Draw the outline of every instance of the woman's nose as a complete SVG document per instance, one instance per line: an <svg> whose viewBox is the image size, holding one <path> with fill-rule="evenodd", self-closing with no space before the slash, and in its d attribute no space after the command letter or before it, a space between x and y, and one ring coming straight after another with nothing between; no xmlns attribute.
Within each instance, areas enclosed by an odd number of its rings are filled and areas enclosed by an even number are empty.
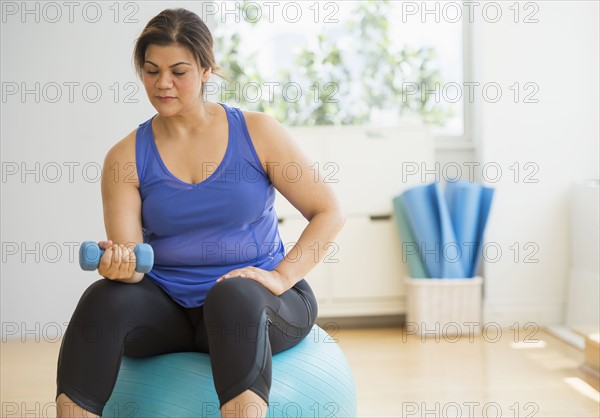
<svg viewBox="0 0 600 418"><path fill-rule="evenodd" d="M172 81L169 73L161 73L158 78L156 86L160 89L167 89L171 87L172 85Z"/></svg>

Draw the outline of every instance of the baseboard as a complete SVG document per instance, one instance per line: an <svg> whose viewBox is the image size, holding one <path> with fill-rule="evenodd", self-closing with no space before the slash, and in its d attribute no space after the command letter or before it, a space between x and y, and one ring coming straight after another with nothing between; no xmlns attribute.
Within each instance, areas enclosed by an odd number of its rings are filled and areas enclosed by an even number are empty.
<svg viewBox="0 0 600 418"><path fill-rule="evenodd" d="M600 371L587 363L585 363L580 366L581 370L596 379L600 379Z"/></svg>
<svg viewBox="0 0 600 418"><path fill-rule="evenodd" d="M558 326L551 326L545 327L546 331L566 343L576 348L582 352L584 356L584 361L579 368L589 377L588 382L594 386L597 391L600 384L600 346L598 340L598 334L590 331L585 327L573 328L562 325ZM598 328L592 328L594 331Z"/></svg>
<svg viewBox="0 0 600 418"><path fill-rule="evenodd" d="M405 314L400 314L398 315L372 316L340 317L319 317L317 320L317 324L324 329L333 327L342 328L365 328L388 327L394 327L401 328L405 322Z"/></svg>
<svg viewBox="0 0 600 418"><path fill-rule="evenodd" d="M582 351L584 350L585 346L585 338L568 327L563 325L553 325L544 327L545 330L550 334L564 342Z"/></svg>
<svg viewBox="0 0 600 418"><path fill-rule="evenodd" d="M493 323L507 328L513 326L523 327L531 323L540 327L564 323L564 302L555 302L539 303L539 301L519 300L520 301L502 299L493 301L484 300L483 305L483 309L484 323Z"/></svg>

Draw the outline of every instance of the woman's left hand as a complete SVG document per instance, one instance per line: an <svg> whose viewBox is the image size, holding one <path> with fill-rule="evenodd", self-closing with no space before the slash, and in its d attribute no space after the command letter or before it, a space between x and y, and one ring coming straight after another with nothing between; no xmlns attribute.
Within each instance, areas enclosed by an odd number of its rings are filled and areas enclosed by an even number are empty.
<svg viewBox="0 0 600 418"><path fill-rule="evenodd" d="M288 281L276 270L268 271L252 266L248 266L243 268L233 270L218 278L217 282L233 277L241 277L251 279L257 281L268 289L274 294L278 296L288 290L289 290Z"/></svg>

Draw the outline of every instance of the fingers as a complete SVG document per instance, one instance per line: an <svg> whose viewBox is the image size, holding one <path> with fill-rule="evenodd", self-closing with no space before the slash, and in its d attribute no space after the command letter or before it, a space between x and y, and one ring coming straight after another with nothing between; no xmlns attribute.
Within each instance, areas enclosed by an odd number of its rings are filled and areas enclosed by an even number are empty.
<svg viewBox="0 0 600 418"><path fill-rule="evenodd" d="M106 241L102 241L98 242L99 247L106 250L107 249L113 246L113 242L112 240L108 240Z"/></svg>
<svg viewBox="0 0 600 418"><path fill-rule="evenodd" d="M216 280L217 283L230 278L239 277L253 280L262 284L268 288L268 278L269 272L252 266L249 266L244 268L240 269L233 270L224 275L220 277Z"/></svg>
<svg viewBox="0 0 600 418"><path fill-rule="evenodd" d="M111 264L112 264L113 252L112 247L107 247L109 248L106 248L104 253L101 258L99 263L98 270L99 274L106 277L109 277L109 273Z"/></svg>
<svg viewBox="0 0 600 418"><path fill-rule="evenodd" d="M111 269L114 271L118 278L125 278L130 277L133 272L135 268L135 255L131 249L122 244L112 245L113 256L111 264Z"/></svg>
<svg viewBox="0 0 600 418"><path fill-rule="evenodd" d="M260 277L259 270L253 266L250 266L240 269L233 270L224 275L217 279L217 282L221 281L221 280L233 277L238 277L258 279Z"/></svg>
<svg viewBox="0 0 600 418"><path fill-rule="evenodd" d="M99 274L110 279L121 279L128 278L132 276L136 266L136 259L135 254L132 249L121 244L114 244L109 247L107 247L100 261L100 264L98 270ZM112 241L106 241L105 243L110 242Z"/></svg>
<svg viewBox="0 0 600 418"><path fill-rule="evenodd" d="M113 245L111 248L113 256L111 262L111 267L118 267L121 262L122 257L121 256L121 252L122 246L118 245Z"/></svg>
<svg viewBox="0 0 600 418"><path fill-rule="evenodd" d="M286 289L282 281L279 279L273 277L273 272L250 266L244 268L233 270L222 276L215 281L219 282L233 277L239 277L251 279L259 283L265 287L270 291L277 296L281 295Z"/></svg>

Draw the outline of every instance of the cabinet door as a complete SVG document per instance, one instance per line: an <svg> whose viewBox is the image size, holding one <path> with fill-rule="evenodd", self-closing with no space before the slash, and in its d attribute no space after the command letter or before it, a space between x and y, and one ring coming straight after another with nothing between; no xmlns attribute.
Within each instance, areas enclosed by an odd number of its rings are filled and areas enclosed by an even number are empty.
<svg viewBox="0 0 600 418"><path fill-rule="evenodd" d="M329 300L330 290L330 268L328 264L322 262L307 274L306 278L319 302L325 303ZM279 223L279 229L282 240L286 248L286 252L289 252L295 244L308 223L305 219L289 218L283 218L283 222ZM311 248L303 248L301 253L305 254L308 252L311 256L315 256L315 247ZM294 257L294 254L289 255Z"/></svg>
<svg viewBox="0 0 600 418"><path fill-rule="evenodd" d="M409 187L421 184L423 169L433 170L434 149L431 137L426 130L382 130L379 136L369 136L361 129L353 129L342 135L333 136L324 142L327 162L322 165L325 180L330 182L337 194L344 208L348 213L365 215L378 214L390 214L393 210L391 199Z"/></svg>
<svg viewBox="0 0 600 418"><path fill-rule="evenodd" d="M332 264L332 292L333 302L345 300L365 301L397 299L405 295L403 282L408 273L402 258L401 243L398 237L395 222L392 217L375 220L365 215L364 217L349 217L344 228L337 239L339 250L335 256L336 262Z"/></svg>

